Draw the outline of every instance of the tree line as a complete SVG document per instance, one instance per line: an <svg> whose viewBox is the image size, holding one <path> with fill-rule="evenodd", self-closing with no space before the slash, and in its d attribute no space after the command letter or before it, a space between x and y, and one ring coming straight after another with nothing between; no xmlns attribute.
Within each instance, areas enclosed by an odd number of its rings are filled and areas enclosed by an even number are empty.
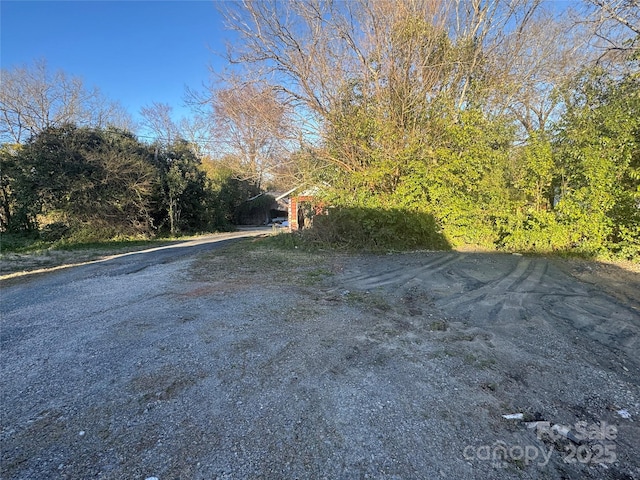
<svg viewBox="0 0 640 480"><path fill-rule="evenodd" d="M433 217L449 243L516 250L581 252L585 254L637 258L640 253L640 8L633 0L589 0L570 6L536 0L421 0L401 2L391 0L332 2L313 0L225 3L226 19L242 40L230 47L229 61L242 67L249 78L267 78L276 90L314 130L299 157L300 175L321 190L325 203L351 211L351 219L361 208L361 222L371 222L370 211L386 212L375 228L399 232L407 216L419 213Z"/></svg>
<svg viewBox="0 0 640 480"><path fill-rule="evenodd" d="M640 14L636 0L584 0L568 4L538 0L356 0L345 2L318 0L266 0L259 2L219 2L219 7L236 38L227 52L231 75L216 78L205 88L185 92L193 115L176 120L169 105L157 102L142 109L143 127L156 141L152 144L139 143L127 132L134 127L123 112L77 80L58 73L55 82L42 66L3 73L0 136L4 142L1 229L37 229L59 214L80 224L116 223L127 231L190 231L218 227L238 216L236 203L225 198L232 190L247 200L271 183L284 191L299 185L313 188L322 203L351 213L333 216L372 234L384 228L388 239L408 228L415 239L445 238L449 244L532 251L577 251L585 254L637 259L640 254ZM406 225L409 219L438 230L438 237Z"/></svg>
<svg viewBox="0 0 640 480"><path fill-rule="evenodd" d="M237 178L232 168L221 165L204 165L187 141L178 138L171 144L141 142L129 131L113 127L102 128L65 124L46 128L22 144L4 144L0 151L1 180L0 195L0 229L6 232L39 233L47 240L71 239L75 241L94 241L133 236L151 237L160 234L181 234L230 229L241 220L240 216L247 213L246 200L260 192L254 182Z"/></svg>

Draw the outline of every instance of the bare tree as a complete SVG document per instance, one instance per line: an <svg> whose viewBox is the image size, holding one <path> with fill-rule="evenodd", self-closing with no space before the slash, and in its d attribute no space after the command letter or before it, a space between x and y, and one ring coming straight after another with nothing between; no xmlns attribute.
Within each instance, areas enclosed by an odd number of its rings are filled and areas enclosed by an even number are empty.
<svg viewBox="0 0 640 480"><path fill-rule="evenodd" d="M230 78L230 83L224 88L213 90L209 99L212 128L212 136L217 146L218 156L231 155L237 159L243 177L253 180L259 186L271 175L276 167L285 157L285 145L291 130L287 106L281 101L272 87L262 84L245 83Z"/></svg>
<svg viewBox="0 0 640 480"><path fill-rule="evenodd" d="M102 96L96 88L95 94L88 99L86 104L86 108L82 110L77 123L81 125L86 125L99 128L114 127L127 131L134 131L136 126L130 114L119 102L109 100Z"/></svg>
<svg viewBox="0 0 640 480"><path fill-rule="evenodd" d="M584 19L580 19L581 23L589 25L599 48L604 49L606 53L626 53L635 51L639 48L640 36L640 2L636 0L584 0L585 7Z"/></svg>
<svg viewBox="0 0 640 480"><path fill-rule="evenodd" d="M142 125L148 129L150 133L154 135L156 140L166 145L172 144L179 136L179 129L172 117L173 108L169 105L164 103L153 102L150 106L141 107L140 114L143 119Z"/></svg>
<svg viewBox="0 0 640 480"><path fill-rule="evenodd" d="M619 67L623 64L627 54L635 50L640 33L640 3L636 0L584 0L585 9L566 9L567 15L558 16L557 12L541 9L531 19L527 28L512 31L498 49L499 54L493 57L499 64L495 69L495 78L502 79L495 90L501 101L516 117L527 134L544 131L558 110L563 104L563 98L557 92L571 82L582 70L606 59L607 63Z"/></svg>
<svg viewBox="0 0 640 480"><path fill-rule="evenodd" d="M430 108L438 102L449 105L454 114L467 106L471 98L482 101L493 87L496 62L491 61L512 32L527 29L542 0L426 0L404 1L389 0L337 2L317 0L292 0L288 2L267 0L258 2L225 2L222 7L229 26L239 34L242 40L229 48L229 59L244 66L254 78L269 78L290 100L317 129L309 138L323 139L328 133L335 133L335 125L353 114L356 106L364 116L376 119L383 128L394 128L396 132L382 137L390 139L420 138ZM353 150L353 142L349 141L327 159L347 170L359 169L359 153ZM386 146L390 157L396 155L398 148L404 148L403 140Z"/></svg>
<svg viewBox="0 0 640 480"><path fill-rule="evenodd" d="M181 118L177 125L181 138L187 141L198 158L202 159L209 155L212 151L211 130L210 123L205 116L197 112L193 112L192 116Z"/></svg>
<svg viewBox="0 0 640 480"><path fill-rule="evenodd" d="M4 142L22 143L31 136L39 133L48 127L71 123L85 126L104 127L108 125L127 127L131 125L131 119L117 103L106 100L97 88L87 89L80 78L72 77L61 71L51 72L48 68L45 60L38 60L32 65L24 66L2 71L2 83L0 87L0 140Z"/></svg>
<svg viewBox="0 0 640 480"><path fill-rule="evenodd" d="M232 63L241 63L250 67L255 78L265 78L272 74L278 74L278 88L299 103L308 107L311 111L321 115L326 114L332 90L333 81L345 77L342 73L342 56L340 46L327 24L334 17L333 12L336 4L332 2L310 1L302 1L280 2L272 0L261 2L221 2L220 6L230 27L240 34L243 43L230 46L229 57Z"/></svg>
<svg viewBox="0 0 640 480"><path fill-rule="evenodd" d="M596 55L592 49L588 48L590 37L588 32L575 26L571 18L559 16L555 12L540 9L525 28L510 33L498 47L492 59L492 105L501 111L507 111L513 114L521 126L525 136L546 130L554 115L562 105L562 99L558 94L558 89L566 85L587 65L595 61Z"/></svg>

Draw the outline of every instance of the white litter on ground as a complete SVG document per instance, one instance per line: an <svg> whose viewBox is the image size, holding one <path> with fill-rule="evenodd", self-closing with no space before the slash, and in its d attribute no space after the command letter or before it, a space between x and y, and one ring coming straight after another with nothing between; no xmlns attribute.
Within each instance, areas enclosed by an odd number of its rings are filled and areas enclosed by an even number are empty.
<svg viewBox="0 0 640 480"><path fill-rule="evenodd" d="M524 418L524 414L522 413L513 413L515 414L510 414L502 415L503 418L508 419L519 420L523 420Z"/></svg>
<svg viewBox="0 0 640 480"><path fill-rule="evenodd" d="M625 409L621 409L616 412L621 416L621 417L627 419L631 419L631 414Z"/></svg>

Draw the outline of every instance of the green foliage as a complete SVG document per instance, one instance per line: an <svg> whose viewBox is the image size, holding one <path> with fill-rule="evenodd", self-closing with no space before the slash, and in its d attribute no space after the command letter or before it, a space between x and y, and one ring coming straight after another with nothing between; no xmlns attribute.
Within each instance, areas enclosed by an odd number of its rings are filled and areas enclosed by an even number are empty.
<svg viewBox="0 0 640 480"><path fill-rule="evenodd" d="M155 172L147 152L129 133L114 129L99 130L65 125L58 128L48 128L10 155L3 155L3 163L9 165L10 176L8 186L10 193L8 222L3 226L6 230L15 231L33 230L52 221L64 224L71 230L78 230L88 226L108 222L114 231L125 234L149 232L150 227L148 209Z"/></svg>
<svg viewBox="0 0 640 480"><path fill-rule="evenodd" d="M256 184L250 180L239 179L233 174L231 174L221 182L217 195L217 200L219 207L219 211L218 222L223 226L229 227L240 224L247 215L251 214L251 206L245 202L249 199L259 194L260 190Z"/></svg>
<svg viewBox="0 0 640 480"><path fill-rule="evenodd" d="M0 148L0 231L13 232L32 232L37 231L37 216L39 206L35 189L29 179L31 173L21 159L21 145L4 144Z"/></svg>
<svg viewBox="0 0 640 480"><path fill-rule="evenodd" d="M478 46L467 38L454 42L423 19L408 16L389 28L389 50L370 60L377 79L350 77L340 88L325 117L324 145L300 156L330 213L316 218L312 230L277 241L292 245L334 245L371 250L442 249L464 245L534 252L573 252L593 256L640 260L640 76L637 72L623 76L598 70L587 71L557 96L564 99L565 110L553 129L529 133L527 140L517 143L512 118L492 113L482 94L481 79L464 73L464 62L475 62ZM116 129L94 129L65 125L46 129L23 145L3 145L0 149L0 228L12 246L14 233L24 233L25 245L44 243L89 243L117 237L150 237L159 233L175 235L232 228L240 223L262 223L274 200L262 194L259 186L224 161L203 165L190 144L181 139L168 146L141 144L131 133Z"/></svg>
<svg viewBox="0 0 640 480"><path fill-rule="evenodd" d="M547 252L568 251L594 256L611 256L638 260L640 253L640 78L636 73L622 78L603 72L588 72L568 89L566 111L552 133L533 132L523 144L516 144L515 130L507 117L490 117L482 109L469 106L452 115L445 102L433 101L407 129L406 123L392 121L391 105L377 105L370 99L366 100L357 81L349 85L331 118L326 149L334 168L319 170L316 183L325 185L324 200L330 205L378 212L377 218L384 219L389 211L420 212L433 216L451 245L473 245L511 250ZM370 248L388 244L389 236L385 220L379 225L364 214L339 218L338 227L330 226L319 220L331 241Z"/></svg>
<svg viewBox="0 0 640 480"><path fill-rule="evenodd" d="M505 223L498 226L501 233L500 239L496 243L499 247L512 251L529 251L543 253L550 253L558 251L569 251L572 245L570 230L566 224L559 223L555 212L543 210L528 209L527 211L520 211L506 218Z"/></svg>
<svg viewBox="0 0 640 480"><path fill-rule="evenodd" d="M138 236L119 236L108 240L100 239L95 241L87 240L83 241L82 235L67 235L55 240L44 238L43 232L17 233L9 233L5 232L0 234L0 253L5 254L10 252L17 253L30 253L54 250L70 251L81 250L97 250L101 252L110 251L130 251L137 248L163 245L170 239L162 238L150 239Z"/></svg>
<svg viewBox="0 0 640 480"><path fill-rule="evenodd" d="M444 232L454 245L471 244L489 247L496 241L495 224L509 212L509 194L505 180L505 173L509 150L513 134L503 121L486 119L479 111L468 110L461 113L458 121L448 126L444 132L442 145L435 149L431 156L426 181L426 189L429 209L442 224Z"/></svg>
<svg viewBox="0 0 640 480"><path fill-rule="evenodd" d="M614 257L631 260L640 258L640 93L639 75L617 78L600 71L588 72L571 87L571 96L564 115L557 125L555 136L550 138L532 136L526 146L517 149L516 164L510 166L509 175L513 201L518 208L499 225L500 235L498 246L511 250L551 252L556 251L573 252L589 256Z"/></svg>
<svg viewBox="0 0 640 480"><path fill-rule="evenodd" d="M367 157L360 162L362 168L355 172L337 171L332 178L323 177L331 186L326 193L328 204L358 208L423 212L432 215L442 227L444 234L452 245L469 244L491 246L497 238L495 227L497 221L508 214L509 195L505 178L505 173L512 132L503 120L487 120L479 111L470 109L440 126L441 118L423 132L427 139L418 136L404 138L401 146L380 147L382 137L387 142L393 142L387 126L375 131L375 140L370 147L360 149L357 154Z"/></svg>
<svg viewBox="0 0 640 480"><path fill-rule="evenodd" d="M167 229L172 236L178 233L191 233L213 229L216 225L214 219L215 215L212 211L215 193L204 171L201 167L201 162L186 141L178 140L164 150L157 146L158 151L155 162L158 170L160 180L155 190L155 220L157 227L161 230Z"/></svg>
<svg viewBox="0 0 640 480"><path fill-rule="evenodd" d="M637 73L618 80L602 72L586 74L580 81L559 128L555 144L560 198L556 208L559 220L569 226L575 249L594 255L616 255L629 259L638 258L640 250L640 77Z"/></svg>
<svg viewBox="0 0 640 480"><path fill-rule="evenodd" d="M243 202L260 192L252 182L239 180L229 172L214 179L208 177L199 160L188 143L182 140L168 146L141 144L131 133L113 128L103 129L80 128L73 125L59 127L47 129L23 145L4 145L0 150L0 231L36 236L44 242L93 243L115 238L136 237L148 238L160 234L185 234L231 228L241 218Z"/></svg>
<svg viewBox="0 0 640 480"><path fill-rule="evenodd" d="M288 251L297 250L303 252L314 252L323 247L331 247L328 245L320 245L318 242L314 243L308 235L303 235L304 231L295 231L291 232L285 229L279 230L274 229L273 234L263 238L258 237L250 243L243 243L243 250L255 247Z"/></svg>
<svg viewBox="0 0 640 480"><path fill-rule="evenodd" d="M31 231L27 232L21 232L17 233L13 232L4 232L0 233L0 253L4 254L8 252L12 252L21 253L45 249L51 244L51 243L43 241L37 231Z"/></svg>
<svg viewBox="0 0 640 480"><path fill-rule="evenodd" d="M551 140L546 135L533 132L524 146L513 149L507 172L508 181L517 202L527 209L538 212L552 209L554 195L553 184L556 171Z"/></svg>
<svg viewBox="0 0 640 480"><path fill-rule="evenodd" d="M41 228L40 233L40 238L46 242L55 242L65 238L75 233L66 222L53 222L48 224Z"/></svg>
<svg viewBox="0 0 640 480"><path fill-rule="evenodd" d="M326 215L319 215L315 217L312 229L303 233L306 240L312 243L344 247L351 249L362 249L376 251L421 249L429 249L444 250L451 248L439 228L433 216L423 213L397 209L388 210L365 208L331 208Z"/></svg>

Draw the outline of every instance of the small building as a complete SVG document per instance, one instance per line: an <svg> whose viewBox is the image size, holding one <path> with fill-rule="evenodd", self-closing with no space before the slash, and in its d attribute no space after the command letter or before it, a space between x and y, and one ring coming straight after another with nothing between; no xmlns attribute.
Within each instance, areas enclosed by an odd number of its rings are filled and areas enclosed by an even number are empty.
<svg viewBox="0 0 640 480"><path fill-rule="evenodd" d="M269 225L273 223L280 223L286 221L289 207L287 199L277 192L263 192L247 200L243 206L241 214L240 223L244 225Z"/></svg>
<svg viewBox="0 0 640 480"><path fill-rule="evenodd" d="M288 225L290 231L295 231L301 229L310 227L314 216L324 213L324 208L317 198L318 189L314 187L308 189L302 190L302 186L298 186L282 195L281 197L276 197L276 200L288 197Z"/></svg>

